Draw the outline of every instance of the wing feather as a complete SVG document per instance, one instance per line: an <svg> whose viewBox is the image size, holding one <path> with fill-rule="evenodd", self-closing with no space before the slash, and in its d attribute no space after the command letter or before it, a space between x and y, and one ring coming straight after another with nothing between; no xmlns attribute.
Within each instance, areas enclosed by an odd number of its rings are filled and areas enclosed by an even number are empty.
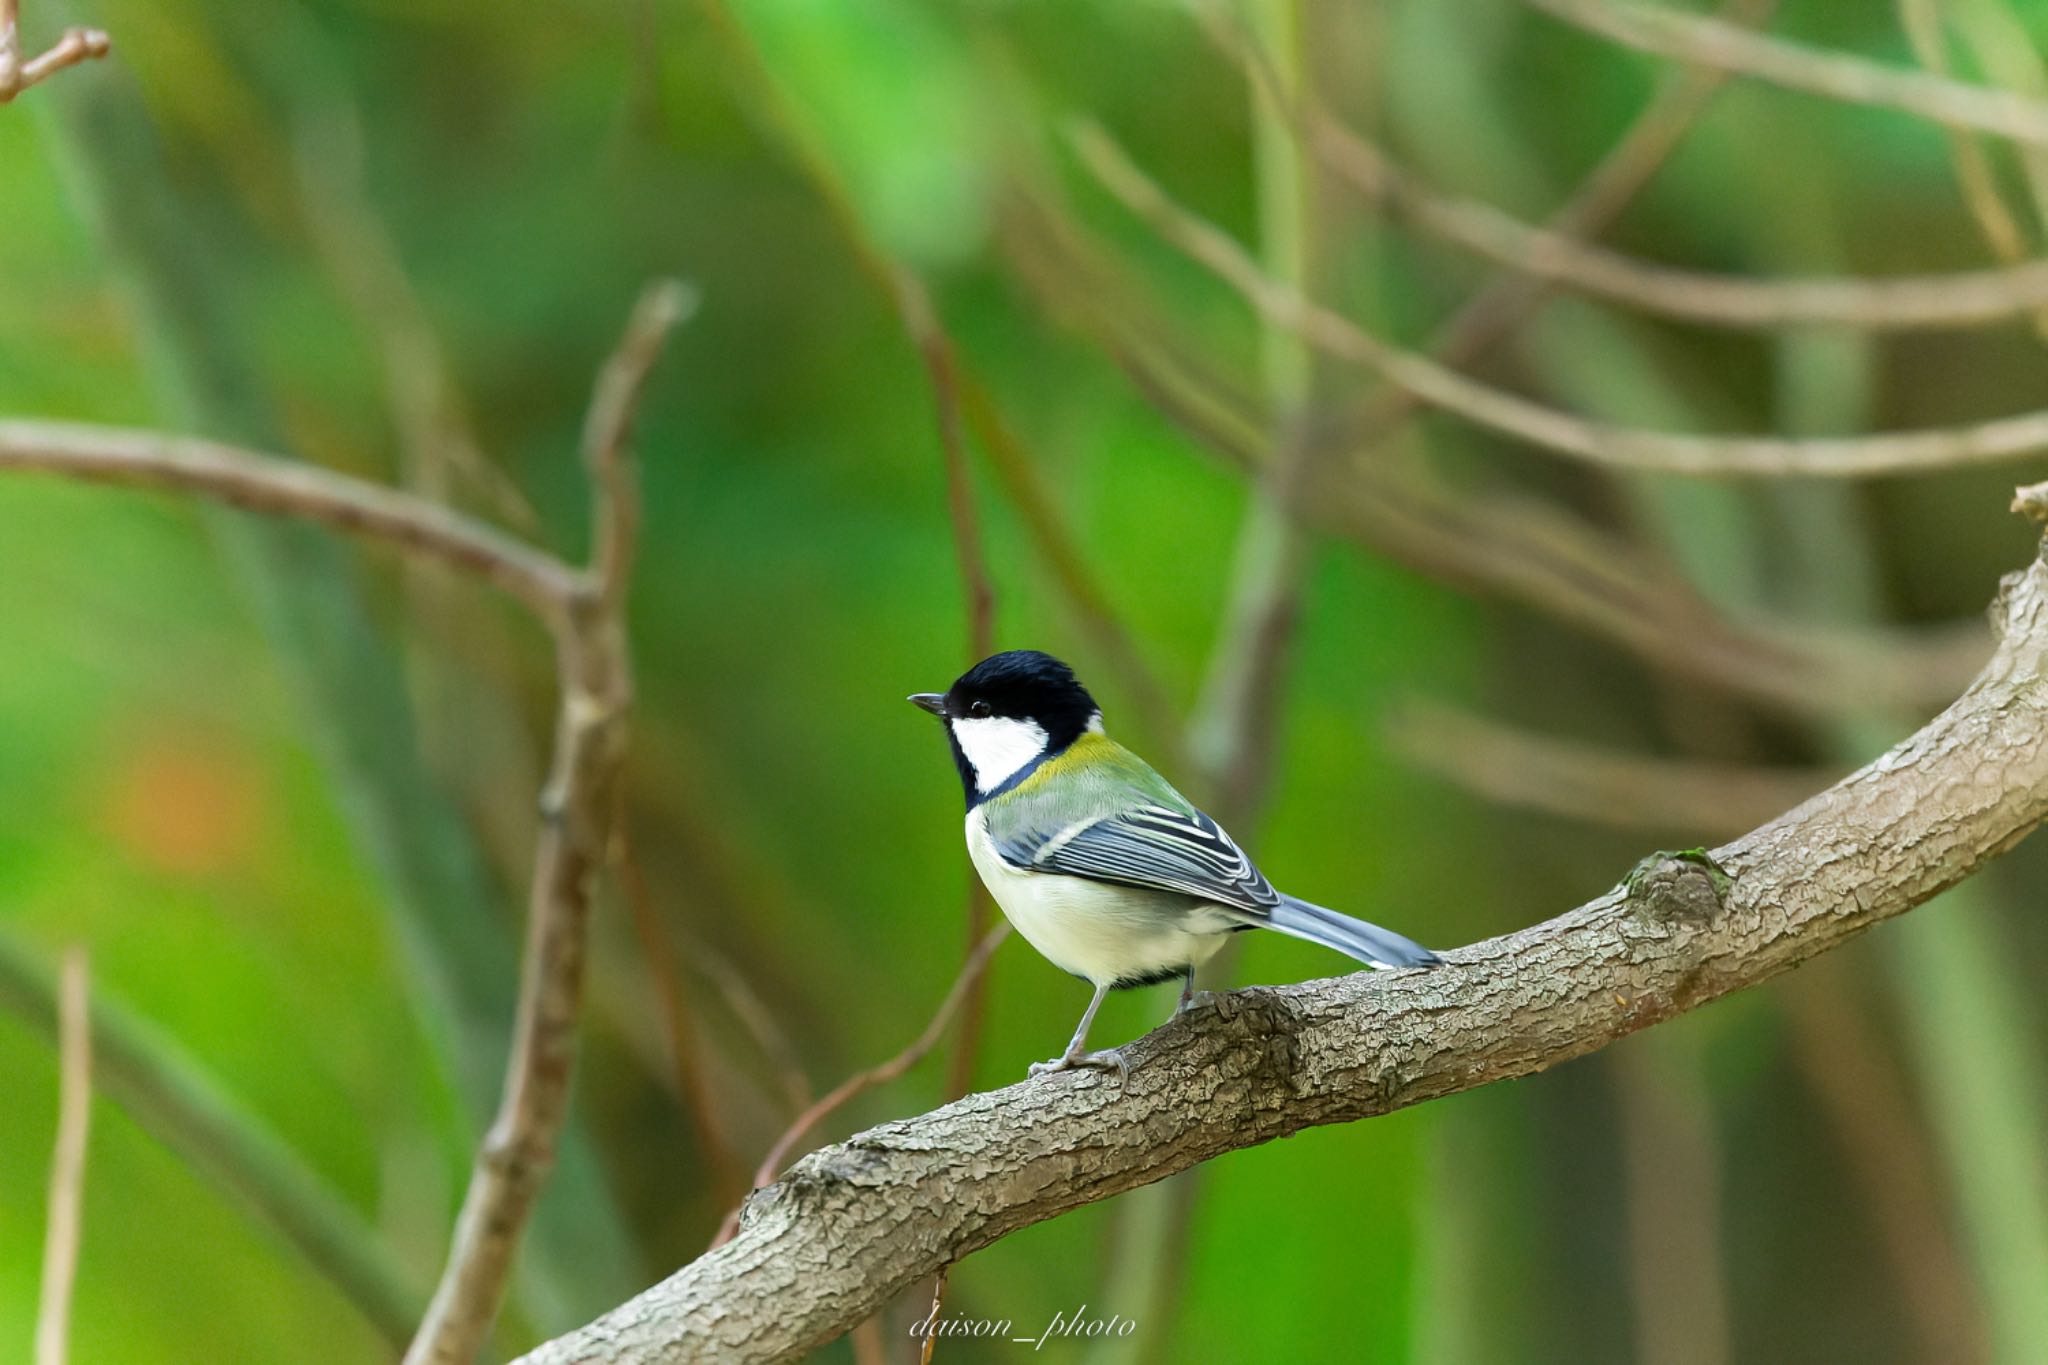
<svg viewBox="0 0 2048 1365"><path fill-rule="evenodd" d="M1045 834L1026 834L996 843L999 854L1011 864L1024 869L1181 893L1265 918L1282 899L1244 853L1214 821L1200 811L1145 804Z"/></svg>

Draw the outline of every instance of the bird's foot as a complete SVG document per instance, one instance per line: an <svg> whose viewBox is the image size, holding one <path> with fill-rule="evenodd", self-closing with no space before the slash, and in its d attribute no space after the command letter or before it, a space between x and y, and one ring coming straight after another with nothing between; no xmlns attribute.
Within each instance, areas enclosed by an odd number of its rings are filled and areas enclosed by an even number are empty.
<svg viewBox="0 0 2048 1365"><path fill-rule="evenodd" d="M1029 1068L1029 1076L1034 1077L1079 1068L1114 1070L1118 1075L1120 1083L1129 1081L1129 1066L1119 1049L1107 1049L1089 1052L1071 1052L1045 1062L1034 1063Z"/></svg>
<svg viewBox="0 0 2048 1365"><path fill-rule="evenodd" d="M1175 1017L1192 1009L1212 1003L1217 997L1216 993L1206 990L1183 993L1174 1011Z"/></svg>

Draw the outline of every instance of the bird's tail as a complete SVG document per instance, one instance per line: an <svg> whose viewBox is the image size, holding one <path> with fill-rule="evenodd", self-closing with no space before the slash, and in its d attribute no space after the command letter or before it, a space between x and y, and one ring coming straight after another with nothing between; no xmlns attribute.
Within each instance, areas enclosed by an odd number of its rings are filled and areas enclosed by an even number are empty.
<svg viewBox="0 0 2048 1365"><path fill-rule="evenodd" d="M1395 932L1289 896L1285 896L1264 922L1267 927L1335 950L1374 967L1398 968L1434 966L1440 959L1430 950Z"/></svg>

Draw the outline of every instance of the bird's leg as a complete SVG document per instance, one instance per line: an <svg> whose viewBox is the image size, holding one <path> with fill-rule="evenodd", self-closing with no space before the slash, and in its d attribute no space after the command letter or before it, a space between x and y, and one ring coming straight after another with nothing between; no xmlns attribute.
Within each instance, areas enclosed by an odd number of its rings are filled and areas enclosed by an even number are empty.
<svg viewBox="0 0 2048 1365"><path fill-rule="evenodd" d="M1094 996L1085 1011L1064 1053L1059 1057L1046 1062L1032 1064L1028 1074L1035 1076L1078 1067L1114 1068L1121 1079L1128 1079L1128 1065L1117 1048L1091 1052L1085 1050L1086 1038L1095 1016L1110 988L1109 982L1096 986Z"/></svg>
<svg viewBox="0 0 2048 1365"><path fill-rule="evenodd" d="M1196 991L1194 987L1195 968L1191 965L1183 971L1183 983L1177 1004L1168 1021L1199 1005L1208 1003L1216 998L1214 993L1209 991Z"/></svg>

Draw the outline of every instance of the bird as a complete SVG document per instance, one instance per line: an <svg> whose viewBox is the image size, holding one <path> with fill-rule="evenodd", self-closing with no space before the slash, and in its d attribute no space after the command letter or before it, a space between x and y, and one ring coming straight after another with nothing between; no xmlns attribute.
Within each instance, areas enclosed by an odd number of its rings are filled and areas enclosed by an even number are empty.
<svg viewBox="0 0 2048 1365"><path fill-rule="evenodd" d="M1142 759L1107 735L1100 707L1065 662L1037 650L1010 650L982 659L942 693L918 693L907 700L942 720L966 795L966 841L973 866L1015 929L1054 966L1091 984L1095 991L1062 1055L1029 1068L1032 1076L1074 1068L1129 1069L1120 1049L1087 1050L1089 1028L1109 991L1182 981L1176 1015L1194 1001L1193 975L1234 932L1261 927L1325 946L1377 969L1435 966L1437 955L1402 935L1277 891L1228 834Z"/></svg>

